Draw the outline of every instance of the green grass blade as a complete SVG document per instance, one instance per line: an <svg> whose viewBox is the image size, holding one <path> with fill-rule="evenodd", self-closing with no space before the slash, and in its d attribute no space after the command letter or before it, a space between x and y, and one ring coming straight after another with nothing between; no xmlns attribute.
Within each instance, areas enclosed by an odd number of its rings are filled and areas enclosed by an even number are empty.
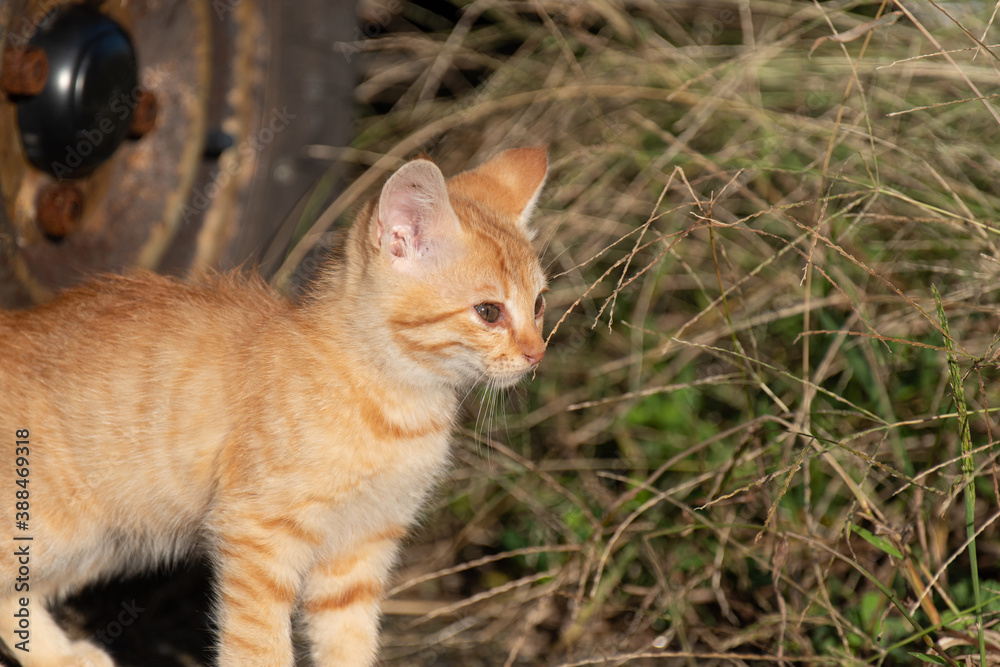
<svg viewBox="0 0 1000 667"><path fill-rule="evenodd" d="M977 632L981 664L986 665L986 654L981 605L981 598L975 535L975 494L974 465L968 415L968 410L960 368L954 354L954 344L941 298L937 288L932 286L939 321L944 332L944 342L948 352L949 379L957 411L961 442L966 530L969 541L969 548L970 571L976 608Z"/></svg>

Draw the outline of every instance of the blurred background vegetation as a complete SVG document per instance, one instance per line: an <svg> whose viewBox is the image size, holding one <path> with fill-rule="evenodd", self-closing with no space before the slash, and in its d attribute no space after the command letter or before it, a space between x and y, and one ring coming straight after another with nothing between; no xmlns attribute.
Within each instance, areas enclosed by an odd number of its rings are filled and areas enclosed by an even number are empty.
<svg viewBox="0 0 1000 667"><path fill-rule="evenodd" d="M425 151L451 174L505 147L549 144L552 170L535 219L551 281L548 310L549 352L533 381L504 396L470 399L450 478L410 544L388 608L385 665L531 665L1000 664L1000 544L996 438L1000 203L997 27L989 3L574 0L445 2L374 0L363 5L363 29L343 53L365 63L357 94L363 113L351 148L321 147L356 176L300 242L275 280L284 285L296 264L308 273L315 244L332 241L355 208L400 161Z"/></svg>

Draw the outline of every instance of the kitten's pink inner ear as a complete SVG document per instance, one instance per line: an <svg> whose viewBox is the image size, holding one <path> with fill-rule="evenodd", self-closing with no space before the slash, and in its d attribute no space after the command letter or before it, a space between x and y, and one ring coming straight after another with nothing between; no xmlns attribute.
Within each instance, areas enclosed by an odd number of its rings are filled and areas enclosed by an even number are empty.
<svg viewBox="0 0 1000 667"><path fill-rule="evenodd" d="M410 237L410 228L404 225L392 225L390 221L389 234L390 238L389 249L390 254L396 257L406 257L407 247L415 245L415 240Z"/></svg>
<svg viewBox="0 0 1000 667"><path fill-rule="evenodd" d="M412 260L425 256L431 249L435 236L447 232L444 228L454 216L449 204L445 180L436 165L426 160L414 160L401 167L384 185L379 201L376 230L377 243L394 258Z"/></svg>

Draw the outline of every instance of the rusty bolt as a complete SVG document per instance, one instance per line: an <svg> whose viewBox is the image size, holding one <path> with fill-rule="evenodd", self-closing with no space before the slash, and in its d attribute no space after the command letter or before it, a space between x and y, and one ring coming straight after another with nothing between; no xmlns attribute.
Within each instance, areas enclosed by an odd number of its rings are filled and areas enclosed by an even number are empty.
<svg viewBox="0 0 1000 667"><path fill-rule="evenodd" d="M84 200L81 192L76 186L66 183L56 183L45 186L39 191L36 201L36 210L37 222L46 236L52 239L62 239L77 228L82 217Z"/></svg>
<svg viewBox="0 0 1000 667"><path fill-rule="evenodd" d="M9 47L4 50L2 64L0 68L0 88L10 96L34 96L40 94L45 87L49 72L49 62L45 51L39 48L27 46L28 47Z"/></svg>
<svg viewBox="0 0 1000 667"><path fill-rule="evenodd" d="M136 105L134 109L128 132L128 136L133 139L140 138L153 129L156 122L158 110L158 102L156 97L151 91L145 90L141 90L136 101Z"/></svg>

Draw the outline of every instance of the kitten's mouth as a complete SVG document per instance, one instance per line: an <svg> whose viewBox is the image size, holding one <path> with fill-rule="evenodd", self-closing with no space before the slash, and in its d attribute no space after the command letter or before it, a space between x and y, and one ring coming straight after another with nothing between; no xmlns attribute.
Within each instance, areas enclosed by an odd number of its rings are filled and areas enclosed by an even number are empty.
<svg viewBox="0 0 1000 667"><path fill-rule="evenodd" d="M528 369L514 373L503 373L492 375L490 383L493 387L504 389L512 387L520 382L538 366L534 366Z"/></svg>

